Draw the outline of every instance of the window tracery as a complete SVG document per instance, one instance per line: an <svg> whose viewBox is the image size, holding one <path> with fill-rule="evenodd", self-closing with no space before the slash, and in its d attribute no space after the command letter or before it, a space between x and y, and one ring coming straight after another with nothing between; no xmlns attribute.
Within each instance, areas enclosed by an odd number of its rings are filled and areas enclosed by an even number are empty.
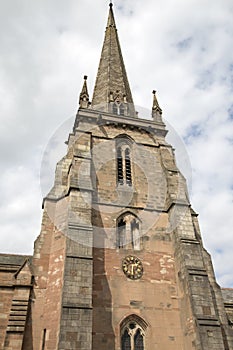
<svg viewBox="0 0 233 350"><path fill-rule="evenodd" d="M145 333L147 326L146 322L138 316L136 315L130 315L130 316L126 318L127 319L123 321L121 325L121 350L145 350Z"/></svg>
<svg viewBox="0 0 233 350"><path fill-rule="evenodd" d="M124 116L125 114L125 107L123 103L118 102L114 102L112 105L112 113L117 115Z"/></svg>
<svg viewBox="0 0 233 350"><path fill-rule="evenodd" d="M109 95L110 111L114 114L122 116L127 115L127 102L126 95L121 92L120 90L115 90L117 91L111 91Z"/></svg>

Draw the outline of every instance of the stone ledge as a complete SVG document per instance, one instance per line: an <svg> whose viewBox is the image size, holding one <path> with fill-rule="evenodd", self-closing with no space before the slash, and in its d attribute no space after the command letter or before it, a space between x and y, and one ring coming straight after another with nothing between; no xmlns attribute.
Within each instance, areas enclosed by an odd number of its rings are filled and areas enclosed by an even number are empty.
<svg viewBox="0 0 233 350"><path fill-rule="evenodd" d="M93 308L93 307L86 304L80 305L82 304L77 305L73 304L64 304L61 306L65 309L72 309L83 310L81 309L92 310Z"/></svg>
<svg viewBox="0 0 233 350"><path fill-rule="evenodd" d="M224 306L227 308L232 308L233 310L233 302L231 303L224 302Z"/></svg>
<svg viewBox="0 0 233 350"><path fill-rule="evenodd" d="M220 321L215 318L199 316L197 316L197 321L200 326L205 326L220 327Z"/></svg>
<svg viewBox="0 0 233 350"><path fill-rule="evenodd" d="M93 257L91 256L80 256L70 255L66 255L66 258L76 259L85 260L93 260Z"/></svg>
<svg viewBox="0 0 233 350"><path fill-rule="evenodd" d="M85 231L93 231L93 227L91 226L82 225L78 223L73 222L69 222L68 225L68 229L75 230L77 229Z"/></svg>
<svg viewBox="0 0 233 350"><path fill-rule="evenodd" d="M180 241L185 244L194 244L199 245L200 243L198 240L189 238L180 238Z"/></svg>
<svg viewBox="0 0 233 350"><path fill-rule="evenodd" d="M208 276L206 269L202 268L193 267L191 266L192 267L187 267L188 271L189 274L191 275L195 275Z"/></svg>
<svg viewBox="0 0 233 350"><path fill-rule="evenodd" d="M81 109L78 112L76 117L74 130L78 130L78 126L80 121L82 121L97 124L101 126L106 125L123 126L121 125L127 126L133 128L141 129L153 134L158 135L165 137L168 131L165 128L165 124L162 122L156 122L152 120L139 118L121 116L120 119L118 115L113 114L101 111Z"/></svg>
<svg viewBox="0 0 233 350"><path fill-rule="evenodd" d="M8 326L7 329L7 333L24 333L24 328L26 327L22 326Z"/></svg>

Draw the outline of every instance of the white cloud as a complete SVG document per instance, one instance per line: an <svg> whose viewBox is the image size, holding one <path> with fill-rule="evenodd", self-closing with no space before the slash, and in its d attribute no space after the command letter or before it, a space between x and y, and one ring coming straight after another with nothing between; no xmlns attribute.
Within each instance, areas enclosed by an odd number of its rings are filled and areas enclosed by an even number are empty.
<svg viewBox="0 0 233 350"><path fill-rule="evenodd" d="M192 202L194 209L200 213L200 223L205 245L212 255L219 282L225 285L233 286L231 250L233 242L231 230L233 205L232 198L233 182L232 178L233 126L232 110L233 102L233 61L232 48L233 26L233 1L190 0L186 1L165 0L159 4L152 0L143 1L118 0L114 7L122 49L135 103L150 109L152 102L151 90L156 89L165 117L185 140L193 169ZM0 79L1 113L0 135L1 151L1 228L0 251L31 253L34 239L38 236L41 217L40 168L43 153L50 138L61 124L76 113L77 101L84 73L88 75L88 83L91 92L95 80L108 11L105 1L99 0L94 2L90 0L46 1L15 0L0 3ZM59 154L55 153L56 161L64 154L64 147L60 146ZM61 134L61 145L65 140Z"/></svg>

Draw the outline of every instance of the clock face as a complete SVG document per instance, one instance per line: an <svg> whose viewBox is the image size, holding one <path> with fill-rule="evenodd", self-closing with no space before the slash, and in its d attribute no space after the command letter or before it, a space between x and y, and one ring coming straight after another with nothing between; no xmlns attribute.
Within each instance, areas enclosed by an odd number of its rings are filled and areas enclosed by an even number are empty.
<svg viewBox="0 0 233 350"><path fill-rule="evenodd" d="M134 256L128 256L124 258L122 262L122 267L123 271L127 277L133 280L135 280L141 278L143 273L143 267L142 263L139 258L138 258Z"/></svg>

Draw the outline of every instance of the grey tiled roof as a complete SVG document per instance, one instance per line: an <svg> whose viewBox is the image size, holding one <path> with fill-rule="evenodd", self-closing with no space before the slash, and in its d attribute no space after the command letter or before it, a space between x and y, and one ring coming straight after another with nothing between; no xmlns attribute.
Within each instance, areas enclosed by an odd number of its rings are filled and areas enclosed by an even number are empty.
<svg viewBox="0 0 233 350"><path fill-rule="evenodd" d="M29 255L23 255L5 254L0 254L0 265L7 265L20 266L24 263L25 259L30 258L32 257Z"/></svg>

